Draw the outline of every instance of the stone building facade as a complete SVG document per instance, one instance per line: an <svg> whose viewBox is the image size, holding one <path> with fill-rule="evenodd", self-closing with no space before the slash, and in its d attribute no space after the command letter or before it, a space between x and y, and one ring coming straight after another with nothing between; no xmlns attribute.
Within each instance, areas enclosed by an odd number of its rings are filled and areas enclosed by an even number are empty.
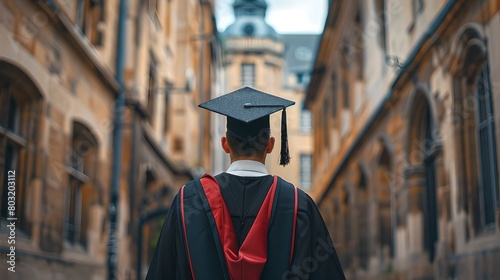
<svg viewBox="0 0 500 280"><path fill-rule="evenodd" d="M498 1L357 0L353 1L332 1L316 59L312 78L307 91L306 104L313 112L314 126L313 196L325 219L349 279L500 279L500 211L499 194L500 122L500 6Z"/></svg>
<svg viewBox="0 0 500 280"><path fill-rule="evenodd" d="M279 165L281 116L279 112L271 116L271 135L277 139L274 151L267 157L266 166L269 173L281 176L295 185L307 191L311 187L312 153L312 124L310 112L302 107L305 94L305 90L310 74L319 36L312 34L278 34L265 20L267 2L263 0L257 1L238 0L233 3L235 15L235 22L229 26L221 35L224 56L225 92L231 92L244 86L249 86L268 93L297 102L295 106L287 108L288 132L288 137L291 159L290 164L284 167ZM225 131L224 119L219 119L219 136L224 135ZM225 160L220 172L229 165L227 156ZM222 149L218 149L218 153L223 153Z"/></svg>
<svg viewBox="0 0 500 280"><path fill-rule="evenodd" d="M92 0L36 1L0 0L0 204L1 208L0 233L0 269L7 279L106 279L108 266L109 212L113 150L113 130L114 110L120 86L116 78L119 13L119 1ZM125 59L122 63L126 103L122 120L123 127L119 189L117 248L117 279L142 279L146 272L165 212L178 189L187 181L203 171L212 169L210 125L202 122L209 116L195 108L198 103L215 95L220 61L220 53L213 15L214 1L200 0L127 0L125 25ZM10 170L15 170L16 186L16 273L8 272L7 255L10 251L8 223L8 176Z"/></svg>

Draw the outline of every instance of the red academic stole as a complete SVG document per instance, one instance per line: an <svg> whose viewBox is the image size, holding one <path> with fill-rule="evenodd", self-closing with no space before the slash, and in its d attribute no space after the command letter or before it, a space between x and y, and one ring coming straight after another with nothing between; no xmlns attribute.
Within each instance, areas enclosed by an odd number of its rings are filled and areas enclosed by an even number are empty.
<svg viewBox="0 0 500 280"><path fill-rule="evenodd" d="M248 234L239 250L238 250L234 228L231 216L222 196L219 185L213 177L206 175L200 179L202 190L205 193L209 208L213 217L223 253L227 269L227 273L230 280L256 280L261 279L262 273L268 259L268 233L277 186L278 177L275 176L273 183L270 188L254 222ZM289 263L293 254L293 247L295 231L295 225L297 210L297 191L294 187L295 196L293 208L293 226L291 230L290 254ZM184 200L184 187L181 191L181 216L186 243L188 243L188 236L186 228L186 223ZM186 244L188 251L188 257L192 276L195 280L195 274L190 249L193 245Z"/></svg>

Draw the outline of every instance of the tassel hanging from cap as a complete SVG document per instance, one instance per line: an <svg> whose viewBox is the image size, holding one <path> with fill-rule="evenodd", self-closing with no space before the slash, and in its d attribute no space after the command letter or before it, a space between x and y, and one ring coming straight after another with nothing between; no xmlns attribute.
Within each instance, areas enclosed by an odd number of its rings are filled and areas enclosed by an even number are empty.
<svg viewBox="0 0 500 280"><path fill-rule="evenodd" d="M286 108L284 108L282 112L281 127L281 142L280 161L279 165L285 166L289 164L290 162L290 156L288 142L287 129L286 112Z"/></svg>

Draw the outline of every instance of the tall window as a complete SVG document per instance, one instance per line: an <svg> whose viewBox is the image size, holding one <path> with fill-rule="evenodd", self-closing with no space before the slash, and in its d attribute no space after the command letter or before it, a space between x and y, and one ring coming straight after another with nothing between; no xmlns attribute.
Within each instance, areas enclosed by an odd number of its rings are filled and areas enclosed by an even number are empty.
<svg viewBox="0 0 500 280"><path fill-rule="evenodd" d="M28 166L27 149L30 144L29 138L29 134L34 127L31 122L33 109L26 98L27 94L20 92L19 88L14 88L9 83L5 83L0 80L0 188L1 186L0 199L0 224L3 228L8 218L17 218L21 229L25 231L29 231L27 220L23 218L24 214L25 200L24 198L26 194L25 187L26 186L25 177ZM8 192L10 187L12 192L12 178L15 178L15 196ZM15 198L15 212L9 211L9 202L12 203ZM0 62L0 67L4 66Z"/></svg>
<svg viewBox="0 0 500 280"><path fill-rule="evenodd" d="M379 44L383 51L385 58L386 50L387 52L386 39L386 26L385 5L385 0L376 0L376 13L378 18L379 28Z"/></svg>
<svg viewBox="0 0 500 280"><path fill-rule="evenodd" d="M301 112L301 120L300 122L301 126L301 131L305 133L310 133L312 130L312 112L306 109L302 109Z"/></svg>
<svg viewBox="0 0 500 280"><path fill-rule="evenodd" d="M424 122L425 127L424 130L425 143L423 149L425 173L426 190L425 194L424 215L425 220L424 227L424 247L429 254L430 261L434 261L435 251L435 244L438 239L438 223L437 225L438 215L436 197L436 155L434 147L435 141L433 133L433 125L429 107L427 106Z"/></svg>
<svg viewBox="0 0 500 280"><path fill-rule="evenodd" d="M10 92L9 85L0 84L0 104L2 108L0 112L1 116L0 123L0 165L3 167L1 171L2 184L1 217L4 218L8 218L8 203L9 171L16 170L19 165L20 149L24 148L25 144L25 139L19 133L20 104Z"/></svg>
<svg viewBox="0 0 500 280"><path fill-rule="evenodd" d="M312 181L312 156L309 154L301 154L300 157L300 184L303 189L308 190L310 189Z"/></svg>
<svg viewBox="0 0 500 280"><path fill-rule="evenodd" d="M154 174L152 170L148 169L146 172L145 177L144 189L145 189L149 191L153 190L155 185L157 181Z"/></svg>
<svg viewBox="0 0 500 280"><path fill-rule="evenodd" d="M104 0L78 0L77 7L77 24L80 29L85 36L89 39L92 44L97 45L101 45L103 40L103 36L104 10Z"/></svg>
<svg viewBox="0 0 500 280"><path fill-rule="evenodd" d="M168 90L166 90L165 93L165 105L163 114L164 114L163 133L164 138L168 132L170 128L170 113L171 115L170 108L170 96L171 92ZM170 88L168 85L167 88Z"/></svg>
<svg viewBox="0 0 500 280"><path fill-rule="evenodd" d="M321 117L327 115L329 110L331 110L331 103L333 98L331 97L336 97L334 93L333 96L328 97L328 98L324 103L322 107L322 113L319 118L322 119L322 123L323 127L322 129L324 138L323 147L327 148L330 147L330 124L329 119Z"/></svg>
<svg viewBox="0 0 500 280"><path fill-rule="evenodd" d="M347 268L351 266L354 253L352 249L352 241L351 234L352 236L351 227L351 209L350 205L351 201L349 186L345 184L341 193L342 204L343 222L342 229L343 227L344 236L343 245L344 243L345 252L343 260L344 261L343 265Z"/></svg>
<svg viewBox="0 0 500 280"><path fill-rule="evenodd" d="M89 221L89 207L98 200L93 184L97 169L97 141L93 134L85 126L78 122L74 122L71 146L71 155L69 163L69 185L67 190L66 199L65 231L64 237L70 244L86 246L86 231Z"/></svg>
<svg viewBox="0 0 500 280"><path fill-rule="evenodd" d="M414 201L414 209L423 215L422 227L423 239L421 245L431 262L434 260L436 244L438 237L438 221L437 198L436 194L437 190L437 176L438 172L437 168L436 159L442 156L440 145L441 141L437 140L438 135L435 117L432 112L431 102L430 94L417 87L411 100L411 107L408 113L409 123L407 153L409 162L411 167L419 171L412 174L415 178L419 178L409 188L409 194L410 200ZM421 190L421 191L413 191L410 189Z"/></svg>
<svg viewBox="0 0 500 280"><path fill-rule="evenodd" d="M343 102L343 108L349 110L350 106L350 94L348 82L345 80L342 81L342 82Z"/></svg>
<svg viewBox="0 0 500 280"><path fill-rule="evenodd" d="M349 97L350 90L349 86L350 68L351 64L349 62L350 60L355 59L354 67L359 67L357 59L362 50L359 46L351 46L348 48L354 48L354 53L350 50L344 50L344 54L341 58L340 63L341 68L340 85L340 89L342 93L342 108L347 109L349 108L350 100L350 95Z"/></svg>
<svg viewBox="0 0 500 280"><path fill-rule="evenodd" d="M424 7L424 0L412 0L412 9L413 17L415 18L423 11Z"/></svg>
<svg viewBox="0 0 500 280"><path fill-rule="evenodd" d="M364 30L362 22L362 18L361 11L358 11L356 15L355 22L355 31L354 36L356 36L355 41L355 47L356 47L354 55L355 63L354 74L353 74L356 79L361 80L363 79L364 57L364 52L365 48L364 41Z"/></svg>
<svg viewBox="0 0 500 280"><path fill-rule="evenodd" d="M252 87L255 86L255 64L245 63L244 62L241 66L241 82L242 86L248 86Z"/></svg>
<svg viewBox="0 0 500 280"><path fill-rule="evenodd" d="M471 215L472 229L472 237L480 233L495 228L495 216L498 209L499 190L497 149L495 135L495 120L487 50L484 39L478 30L469 27L458 37L457 52L461 54L454 90L454 121L456 135L457 147L456 154L463 155L464 160L457 162L457 175L460 188L461 206Z"/></svg>
<svg viewBox="0 0 500 280"><path fill-rule="evenodd" d="M476 93L478 106L477 119L478 117L479 148L481 184L480 195L482 204L481 207L484 214L482 218L485 226L495 228L495 215L496 201L498 198L498 171L496 153L495 128L492 97L491 91L490 78L488 63L484 64L476 82Z"/></svg>
<svg viewBox="0 0 500 280"><path fill-rule="evenodd" d="M378 182L379 184L378 189L379 233L379 243L382 250L383 256L389 258L394 256L394 249L392 235L393 233L391 216L391 193L392 159L387 149L383 143L381 143L383 149L380 155L378 171Z"/></svg>
<svg viewBox="0 0 500 280"><path fill-rule="evenodd" d="M331 90L332 98L330 98L331 102L332 102L331 107L332 115L334 120L336 120L338 116L338 110L337 108L338 104L339 78L337 73L335 72L334 72L331 77L331 84L332 82Z"/></svg>
<svg viewBox="0 0 500 280"><path fill-rule="evenodd" d="M359 263L362 269L366 270L368 267L369 254L368 245L368 219L369 215L368 206L368 192L367 179L364 171L360 166L359 171L359 179L357 193L357 212L358 234L359 238L358 242L358 253Z"/></svg>
<svg viewBox="0 0 500 280"><path fill-rule="evenodd" d="M148 81L147 96L147 107L146 107L149 114L149 122L152 126L153 125L154 115L154 109L156 98L156 92L158 85L157 79L156 77L157 71L156 62L155 60L152 56L151 58Z"/></svg>

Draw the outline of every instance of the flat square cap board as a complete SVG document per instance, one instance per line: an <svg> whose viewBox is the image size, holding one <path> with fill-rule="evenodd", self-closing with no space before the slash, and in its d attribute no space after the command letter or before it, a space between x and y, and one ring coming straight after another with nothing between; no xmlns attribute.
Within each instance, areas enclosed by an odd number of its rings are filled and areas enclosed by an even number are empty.
<svg viewBox="0 0 500 280"><path fill-rule="evenodd" d="M200 104L199 107L212 111L216 113L242 121L247 123L271 114L295 104L295 102L285 99L248 87L245 87Z"/></svg>
<svg viewBox="0 0 500 280"><path fill-rule="evenodd" d="M286 116L286 107L296 104L295 102L263 92L250 87L245 87L200 104L199 107L209 110L227 117L227 130L238 138L243 141L252 137L257 136L262 129L270 129L269 118L270 114L282 110L281 137L281 149L280 164L284 165L288 164L290 159L288 146Z"/></svg>

